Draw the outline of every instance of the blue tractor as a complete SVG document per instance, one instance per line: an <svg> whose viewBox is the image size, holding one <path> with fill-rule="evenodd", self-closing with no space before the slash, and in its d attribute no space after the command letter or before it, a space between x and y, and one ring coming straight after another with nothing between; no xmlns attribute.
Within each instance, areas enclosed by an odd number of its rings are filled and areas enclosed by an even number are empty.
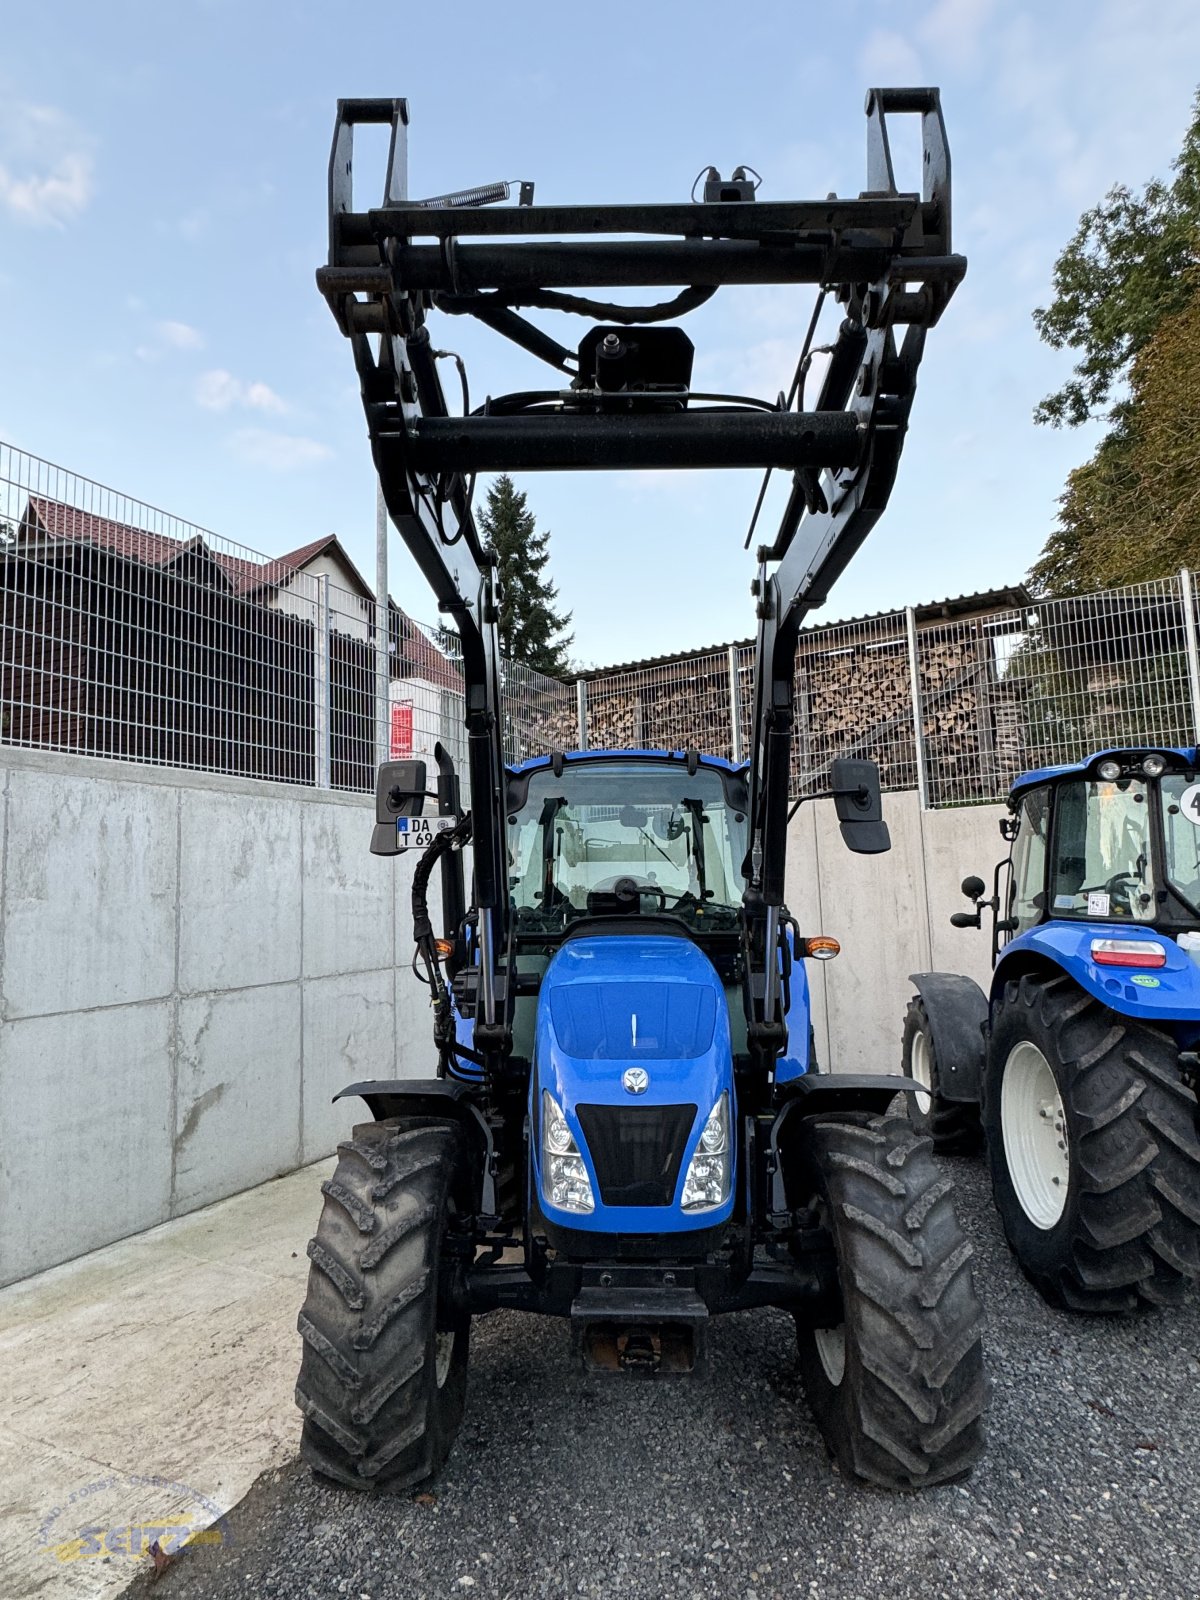
<svg viewBox="0 0 1200 1600"><path fill-rule="evenodd" d="M1029 772L1014 784L1001 827L1011 852L997 867L990 899L981 878L968 877L961 886L976 910L954 914L955 926L979 928L986 909L993 917L993 978L987 995L969 977L940 973L914 974L919 995L909 1003L903 1038L904 1067L923 1085L913 1113L942 1152L962 1152L985 1140L997 1208L1018 1263L1049 1302L1073 1310L1102 1313L1177 1303L1200 1273L1200 965L1200 752L1194 749L1104 749L1083 762Z"/></svg>
<svg viewBox="0 0 1200 1600"><path fill-rule="evenodd" d="M303 1454L318 1473L353 1488L401 1491L439 1470L464 1412L471 1319L501 1307L565 1318L578 1362L588 1370L664 1376L702 1368L710 1318L743 1307L776 1307L795 1319L803 1381L826 1443L846 1471L884 1487L910 1489L964 1475L980 1454L985 1397L979 1305L948 1182L902 1108L917 1085L901 1077L827 1073L813 1059L805 960L836 954L836 942L797 928L783 900L797 631L881 513L894 478L925 337L965 267L949 250L949 165L936 90L886 91L868 97L868 193L856 200L763 204L748 181L709 179L702 202L651 206L483 208L479 191L409 205L402 161L407 117L404 101L341 102L330 171L331 259L318 280L354 350L377 467L390 514L462 642L467 783L439 743L435 783L422 759L385 762L379 771L373 851L412 858L416 968L431 987L433 1048L410 1045L410 1076L352 1084L372 1115L342 1147L313 1243L298 1386ZM677 749L553 751L506 765L495 565L470 516L470 486L477 470L746 466L787 469L792 485L775 541L758 552L758 635L749 761ZM659 327L729 282L813 282L842 299L845 314L811 410L797 387L777 403L691 393L692 344L679 327ZM500 396L450 417L424 319L431 309L474 316L564 372L553 388ZM847 845L868 855L889 847L873 765L834 762L830 785ZM349 184L355 123L389 123L392 151L383 208L356 213ZM922 193L896 189L886 113L918 113L925 143ZM571 352L513 309L544 305L598 321ZM666 304L614 307L563 288L689 284ZM441 937L427 901L434 868L441 872Z"/></svg>

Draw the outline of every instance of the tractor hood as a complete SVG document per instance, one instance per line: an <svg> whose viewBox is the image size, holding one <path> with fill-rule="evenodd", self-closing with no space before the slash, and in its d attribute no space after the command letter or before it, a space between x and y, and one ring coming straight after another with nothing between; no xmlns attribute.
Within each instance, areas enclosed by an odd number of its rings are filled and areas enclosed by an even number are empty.
<svg viewBox="0 0 1200 1600"><path fill-rule="evenodd" d="M559 949L546 972L540 989L531 1103L531 1127L541 1130L541 1091L548 1091L562 1110L587 1167L596 1199L596 1213L572 1225L630 1232L709 1226L725 1218L733 1202L712 1211L684 1215L677 1207L684 1177L704 1126L723 1092L729 1092L730 1128L736 1127L728 1011L719 977L703 951L682 936L616 932L572 938Z"/></svg>

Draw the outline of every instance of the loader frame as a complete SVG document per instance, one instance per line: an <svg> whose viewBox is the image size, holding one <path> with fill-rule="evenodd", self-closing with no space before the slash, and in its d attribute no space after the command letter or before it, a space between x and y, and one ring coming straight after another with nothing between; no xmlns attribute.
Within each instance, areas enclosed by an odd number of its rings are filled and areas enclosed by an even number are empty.
<svg viewBox="0 0 1200 1600"><path fill-rule="evenodd" d="M512 1039L504 956L508 939L506 808L494 559L481 542L470 506L478 471L752 466L791 474L790 494L773 539L757 548L757 621L744 927L748 1048L766 1083L787 1038L779 987L797 635L806 614L820 604L886 506L901 453L926 337L965 272L965 261L951 251L950 159L936 89L872 89L867 96L867 188L856 198L760 203L745 186L706 185L706 192L741 196L662 205L537 205L526 183L517 206L477 204L481 191L417 202L408 194L408 104L402 99L340 100L329 168L329 258L316 280L355 356L372 448L387 511L462 641L480 990L473 1042L487 1086L501 1077ZM677 330L657 328L730 284L809 284L845 309L819 393L805 409L804 380L815 315L790 394L773 400L694 394ZM472 411L463 372L464 416L450 415L426 318L431 309L476 318L557 370L553 389L493 398ZM353 178L354 132L365 123L389 127L390 144L381 206L356 210ZM924 155L920 193L898 188L889 141L889 117L918 115ZM518 312L517 306L572 311L611 328L572 352ZM606 305L577 291L685 285L673 299L642 307ZM607 355L625 362L635 381L606 378L600 370Z"/></svg>

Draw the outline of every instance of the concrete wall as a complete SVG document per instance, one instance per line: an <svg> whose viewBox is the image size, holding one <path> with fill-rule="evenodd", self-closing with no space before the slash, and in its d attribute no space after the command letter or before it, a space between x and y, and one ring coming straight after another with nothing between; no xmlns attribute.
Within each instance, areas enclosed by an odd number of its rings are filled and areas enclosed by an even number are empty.
<svg viewBox="0 0 1200 1600"><path fill-rule="evenodd" d="M2 750L0 759L0 1283L8 1282L325 1156L363 1110L360 1101L329 1103L334 1092L360 1076L420 1075L432 1067L426 994L409 974L411 864L369 855L372 805L367 798L32 751Z"/></svg>
<svg viewBox="0 0 1200 1600"><path fill-rule="evenodd" d="M842 954L827 964L810 963L818 1053L823 1065L845 1071L896 1071L900 1063L900 1037L905 1009L913 991L907 975L926 969L968 973L986 987L990 974L989 918L981 931L952 929L948 920L954 911L970 909L959 888L963 876L976 872L990 884L993 865L1007 849L997 829L1005 808L993 805L921 812L915 792L885 794L884 813L892 836L892 851L880 856L854 856L842 842L830 800L803 805L793 822L789 842L787 900L803 932L832 934L842 942Z"/></svg>

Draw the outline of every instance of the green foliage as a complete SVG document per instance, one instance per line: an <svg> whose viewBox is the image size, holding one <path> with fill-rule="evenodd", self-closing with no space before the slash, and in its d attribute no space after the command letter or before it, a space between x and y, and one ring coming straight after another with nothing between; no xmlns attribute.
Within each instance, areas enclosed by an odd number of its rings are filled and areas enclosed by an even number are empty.
<svg viewBox="0 0 1200 1600"><path fill-rule="evenodd" d="M1153 180L1138 195L1124 185L1114 186L1102 202L1084 214L1071 241L1057 259L1054 271L1055 298L1049 307L1036 309L1033 316L1040 336L1053 348L1081 352L1071 380L1040 403L1035 412L1036 421L1073 426L1106 413L1114 392L1128 378L1132 361L1152 337L1163 318L1181 309L1189 297L1188 270L1195 262L1195 240L1200 224L1200 93L1169 185Z"/></svg>
<svg viewBox="0 0 1200 1600"><path fill-rule="evenodd" d="M1049 345L1081 352L1071 380L1037 407L1036 421L1072 425L1106 415L1112 427L1090 459L1070 474L1060 502L1059 521L1029 577L1036 592L1066 594L1149 580L1184 565L1200 565L1200 385L1195 354L1200 348L1200 94L1170 184L1150 182L1139 196L1120 185L1084 216L1055 267L1055 301L1034 313L1039 332Z"/></svg>
<svg viewBox="0 0 1200 1600"><path fill-rule="evenodd" d="M562 678L570 669L568 654L573 636L560 637L572 614L556 612L557 587L543 575L549 559L549 532L539 532L524 492L517 491L510 477L504 473L489 489L486 506L478 518L481 536L494 547L497 556L500 601L498 629L502 654L510 661L522 663L548 676Z"/></svg>

